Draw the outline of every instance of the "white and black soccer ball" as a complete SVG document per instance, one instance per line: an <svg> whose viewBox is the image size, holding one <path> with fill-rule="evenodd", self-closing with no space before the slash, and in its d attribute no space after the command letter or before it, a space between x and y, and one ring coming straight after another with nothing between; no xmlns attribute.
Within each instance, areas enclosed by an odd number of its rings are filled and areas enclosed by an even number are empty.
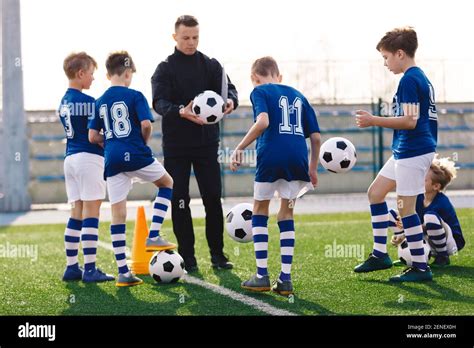
<svg viewBox="0 0 474 348"><path fill-rule="evenodd" d="M170 250L166 250L164 251L156 252L150 260L149 265L149 271L150 275L156 282L161 283L174 283L178 281L184 274L185 265L183 259L177 252Z"/></svg>
<svg viewBox="0 0 474 348"><path fill-rule="evenodd" d="M349 171L353 167L356 162L357 158L356 154L356 150L353 144L348 140L344 138L340 137L334 137L325 141L322 145L320 151L320 161L323 167L327 170L334 173L343 173Z"/></svg>
<svg viewBox="0 0 474 348"><path fill-rule="evenodd" d="M404 262L407 266L412 266L412 258L408 244L408 243L405 239L398 247L398 256L400 260L400 261ZM430 246L425 242L427 241L423 241L423 246L425 251L424 256L425 254L425 261L428 263L430 256Z"/></svg>
<svg viewBox="0 0 474 348"><path fill-rule="evenodd" d="M207 124L214 124L219 122L223 118L225 109L225 104L223 99L220 95L215 92L211 90L207 90L195 97L193 101L192 108L193 112Z"/></svg>
<svg viewBox="0 0 474 348"><path fill-rule="evenodd" d="M233 207L226 216L226 228L228 233L231 238L238 242L245 243L249 242L253 240L252 227L252 212L253 208L252 204L246 203L242 203Z"/></svg>

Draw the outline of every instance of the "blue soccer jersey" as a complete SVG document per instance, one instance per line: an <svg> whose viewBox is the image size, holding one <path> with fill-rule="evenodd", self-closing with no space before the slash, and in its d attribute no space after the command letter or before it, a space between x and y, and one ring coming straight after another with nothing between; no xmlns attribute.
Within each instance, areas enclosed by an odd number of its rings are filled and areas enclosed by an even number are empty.
<svg viewBox="0 0 474 348"><path fill-rule="evenodd" d="M58 114L65 131L67 140L65 157L77 153L85 152L104 156L104 150L98 145L90 143L88 139L88 120L94 116L95 100L93 97L87 95L76 89L69 88L66 92L62 99L58 110Z"/></svg>
<svg viewBox="0 0 474 348"><path fill-rule="evenodd" d="M433 152L435 152L437 141L437 114L433 87L428 79L421 69L417 67L410 67L404 74L400 81L393 103L393 112L395 116L403 116L403 111L402 104L419 105L419 117L415 129L409 130L394 130L393 137L392 148L393 154L395 159L402 159L414 157Z"/></svg>
<svg viewBox="0 0 474 348"><path fill-rule="evenodd" d="M104 131L105 145L105 178L113 176L123 172L134 171L149 165L154 161L153 154L150 148L146 145L141 132L141 121L148 120L154 122L147 100L141 92L121 86L111 86L96 102L95 117L89 121L89 128Z"/></svg>
<svg viewBox="0 0 474 348"><path fill-rule="evenodd" d="M424 203L424 194L417 195L416 210L417 214L421 219L423 224L423 217L425 213L429 211L434 212L439 215L440 218L450 227L459 250L460 250L464 247L465 243L462 232L461 227L454 208L449 199L443 192L439 192L432 201L429 206L425 207L423 201Z"/></svg>
<svg viewBox="0 0 474 348"><path fill-rule="evenodd" d="M305 138L309 137L311 133L319 132L319 128L314 110L304 96L294 88L279 84L266 84L256 87L252 92L250 98L252 103L255 121L258 115L263 112L268 114L269 120L269 126L257 140L256 150L257 154L256 182L273 182L279 179L283 179L287 181L299 180L309 182L308 155L308 150Z"/></svg>

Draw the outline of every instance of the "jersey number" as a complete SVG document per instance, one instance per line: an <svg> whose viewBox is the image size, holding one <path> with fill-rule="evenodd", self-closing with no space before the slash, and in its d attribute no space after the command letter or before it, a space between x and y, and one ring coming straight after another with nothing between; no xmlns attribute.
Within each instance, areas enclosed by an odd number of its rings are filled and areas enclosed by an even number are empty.
<svg viewBox="0 0 474 348"><path fill-rule="evenodd" d="M112 138L112 131L116 138L121 138L126 137L130 134L131 128L129 117L128 108L124 102L115 102L110 109L112 121L112 129L111 129L108 116L108 109L106 104L101 105L99 111L100 116L104 121L105 130L104 134L106 139Z"/></svg>
<svg viewBox="0 0 474 348"><path fill-rule="evenodd" d="M70 139L74 137L74 130L72 126L71 117L71 111L68 105L63 105L60 109L60 115L64 120L64 126L66 134L66 137Z"/></svg>
<svg viewBox="0 0 474 348"><path fill-rule="evenodd" d="M280 96L279 105L282 110L282 121L280 124L279 129L280 133L288 134L292 134L304 136L303 132L302 123L302 102L300 98L296 98L291 106L290 106L288 101L288 97L284 96ZM290 122L290 113L295 111L296 115L296 125L292 125Z"/></svg>
<svg viewBox="0 0 474 348"><path fill-rule="evenodd" d="M430 84L429 83L430 96L429 115L429 119L436 121L437 121L438 118L437 113L435 102L435 94L433 86Z"/></svg>

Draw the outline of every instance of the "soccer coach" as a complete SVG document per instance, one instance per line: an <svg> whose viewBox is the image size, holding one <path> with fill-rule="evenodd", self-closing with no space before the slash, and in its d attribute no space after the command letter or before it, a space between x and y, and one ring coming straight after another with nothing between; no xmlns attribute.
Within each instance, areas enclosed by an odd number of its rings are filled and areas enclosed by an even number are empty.
<svg viewBox="0 0 474 348"><path fill-rule="evenodd" d="M238 95L234 85L230 81L219 62L206 56L197 49L199 41L199 24L195 16L183 15L177 19L173 36L176 43L175 52L158 65L151 79L152 85L153 109L162 116L162 143L165 168L174 180L172 203L172 213L173 229L178 242L178 251L185 261L186 271L191 272L198 270L194 247L195 238L190 208L189 183L192 165L206 212L206 236L211 256L211 263L214 268L231 269L233 266L223 252L223 214L221 202L221 187L220 166L218 162L219 132L219 124L205 125L192 111L192 101L196 95L206 90L212 90L221 95L226 103L225 115L231 112L238 107Z"/></svg>

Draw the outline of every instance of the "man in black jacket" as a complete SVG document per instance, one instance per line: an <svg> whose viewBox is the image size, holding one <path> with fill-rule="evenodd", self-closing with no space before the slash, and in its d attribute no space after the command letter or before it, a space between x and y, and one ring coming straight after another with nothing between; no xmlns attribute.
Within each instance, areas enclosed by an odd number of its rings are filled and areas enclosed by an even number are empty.
<svg viewBox="0 0 474 348"><path fill-rule="evenodd" d="M173 229L178 241L178 251L183 257L187 271L192 272L198 269L194 251L194 234L190 207L189 184L191 165L192 165L206 212L206 234L211 256L211 263L214 268L231 269L233 266L223 252L223 214L221 202L221 186L220 167L218 162L219 132L219 124L205 125L192 111L192 101L194 97L205 90L212 90L223 96L226 103L225 115L231 113L238 105L238 96L235 87L229 80L218 61L210 58L197 50L199 39L199 25L196 17L185 15L177 19L173 36L176 43L175 52L159 64L152 78L153 109L162 116L162 142L165 168L174 180L172 203L172 213Z"/></svg>

